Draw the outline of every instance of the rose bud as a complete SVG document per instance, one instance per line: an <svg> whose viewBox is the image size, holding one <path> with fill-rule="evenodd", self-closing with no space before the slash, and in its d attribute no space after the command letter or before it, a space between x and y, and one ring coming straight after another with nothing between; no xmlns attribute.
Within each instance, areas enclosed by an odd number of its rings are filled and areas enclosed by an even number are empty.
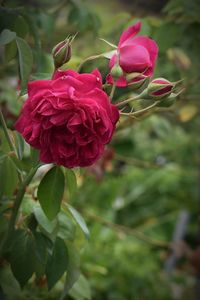
<svg viewBox="0 0 200 300"><path fill-rule="evenodd" d="M149 81L149 77L139 73L129 73L131 74L127 74L126 77L127 85L134 89L137 89L141 87L147 82Z"/></svg>
<svg viewBox="0 0 200 300"><path fill-rule="evenodd" d="M70 60L71 56L71 43L70 39L65 39L65 40L59 43L53 48L52 53L54 61L54 66L55 64L56 69L60 67L64 64L68 62Z"/></svg>
<svg viewBox="0 0 200 300"><path fill-rule="evenodd" d="M174 103L175 105L176 100L176 96L172 95L167 98L161 99L162 100L157 102L159 103L155 106L160 107L169 107L173 105Z"/></svg>
<svg viewBox="0 0 200 300"><path fill-rule="evenodd" d="M122 75L123 77L123 71L121 67L120 68L119 64L117 64L112 68L111 73L112 77L114 80L118 80Z"/></svg>
<svg viewBox="0 0 200 300"><path fill-rule="evenodd" d="M152 80L149 85L147 89L148 94L150 97L151 98L156 98L156 100L157 100L168 97L172 92L174 89L176 84L169 81L163 78L159 78Z"/></svg>
<svg viewBox="0 0 200 300"><path fill-rule="evenodd" d="M118 62L124 73L128 74L133 73L138 73L145 76L150 77L153 75L158 53L158 47L155 41L148 37L144 36L135 37L140 30L141 26L141 22L139 22L134 25L129 27L128 29L123 32L121 36L118 44L117 49L114 54L111 58L109 63L110 71ZM127 82L127 81L125 76L121 76L117 81L117 86L122 87L126 86L131 82ZM109 84L113 84L114 82L111 72L106 79Z"/></svg>

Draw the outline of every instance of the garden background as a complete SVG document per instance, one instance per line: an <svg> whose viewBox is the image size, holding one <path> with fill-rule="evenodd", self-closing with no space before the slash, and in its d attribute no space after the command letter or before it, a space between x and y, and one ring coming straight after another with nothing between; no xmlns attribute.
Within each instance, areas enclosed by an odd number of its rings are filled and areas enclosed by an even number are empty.
<svg viewBox="0 0 200 300"><path fill-rule="evenodd" d="M72 47L73 56L66 66L75 69L85 57L110 50L109 46L99 39L101 38L117 43L121 32L136 21L142 20L142 34L152 37L160 47L155 77L164 77L176 82L182 77L184 90L173 107L158 111L140 120L128 120L127 126L120 126L101 161L92 167L81 170L76 170L77 186L72 181L70 193L66 190L70 203L84 217L91 237L82 223L83 232L70 220L64 220L63 232L69 245L73 239L75 245L73 249L75 264L82 274L64 299L124 300L129 299L138 300L199 299L200 271L200 230L199 226L200 198L200 142L199 137L200 119L199 115L200 105L200 58L200 4L198 0L147 1L143 0L127 1L51 0L19 1L1 1L0 20L0 31L6 28L15 32L30 45L33 56L31 79L46 78L53 72L53 63L51 53L53 46L71 34L77 34ZM16 92L18 84L17 46L14 41L1 48L0 85L0 103L7 125L11 129L19 114L21 107L21 103ZM35 299L59 299L64 280L63 276L52 290L48 292L45 277L35 281L33 277L22 291L10 271L9 266L0 261L0 299L16 300ZM17 175L11 159L1 159L0 168L0 195L12 192L16 189ZM30 212L35 202L34 187L36 179L30 187L23 202L22 213ZM99 59L84 66L83 71L89 72L97 66L105 76L108 71L107 61ZM48 232L53 233L52 222L44 221L38 211L37 220ZM6 214L2 205L0 209L0 236L6 225ZM7 146L1 129L0 136L2 157ZM24 162L28 164L31 156L25 146ZM117 89L116 93L120 97L121 90ZM67 179L73 181L73 175Z"/></svg>

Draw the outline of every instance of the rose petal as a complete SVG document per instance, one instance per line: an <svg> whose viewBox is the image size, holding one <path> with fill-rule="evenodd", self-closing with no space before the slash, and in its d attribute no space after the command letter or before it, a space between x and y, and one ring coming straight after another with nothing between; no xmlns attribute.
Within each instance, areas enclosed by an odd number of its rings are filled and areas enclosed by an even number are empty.
<svg viewBox="0 0 200 300"><path fill-rule="evenodd" d="M135 72L143 72L143 71L151 66L150 56L147 50L147 49L142 46L138 45L128 45L120 48L120 65L123 70L124 71L128 73Z"/></svg>
<svg viewBox="0 0 200 300"><path fill-rule="evenodd" d="M125 76L121 76L118 80L117 78L116 85L118 87L125 87L127 86L127 82ZM114 84L114 80L111 75L112 74L108 74L106 78L106 82L109 84Z"/></svg>
<svg viewBox="0 0 200 300"><path fill-rule="evenodd" d="M141 27L141 22L137 22L137 23L129 27L128 28L128 29L124 31L120 37L119 43L118 46L119 47L123 45L123 43L130 39L131 39L140 31Z"/></svg>
<svg viewBox="0 0 200 300"><path fill-rule="evenodd" d="M141 37L136 37L134 40L134 44L140 45L146 48L149 53L151 64L151 66L147 73L144 74L146 75L150 75L150 77L153 73L158 54L158 50L159 50L157 45L155 41L149 38L144 36L139 36Z"/></svg>
<svg viewBox="0 0 200 300"><path fill-rule="evenodd" d="M54 74L52 79L55 80L61 77L66 76L71 76L76 78L78 74L78 73L72 70L62 70L58 69Z"/></svg>
<svg viewBox="0 0 200 300"><path fill-rule="evenodd" d="M51 88L52 81L50 80L34 80L36 81L32 81L28 83L28 95L30 96L35 95L33 94L40 92L38 91L44 92L44 90L49 90L47 89Z"/></svg>
<svg viewBox="0 0 200 300"><path fill-rule="evenodd" d="M118 53L114 54L111 58L109 62L109 66L111 70L116 63L117 61L117 54Z"/></svg>

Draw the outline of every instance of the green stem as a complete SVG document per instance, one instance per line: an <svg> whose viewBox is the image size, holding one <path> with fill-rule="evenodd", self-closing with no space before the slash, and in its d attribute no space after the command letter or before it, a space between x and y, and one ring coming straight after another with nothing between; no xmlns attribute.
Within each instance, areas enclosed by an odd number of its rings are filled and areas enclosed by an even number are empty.
<svg viewBox="0 0 200 300"><path fill-rule="evenodd" d="M110 94L110 98L112 101L113 98L116 87L116 86L115 82L112 86Z"/></svg>
<svg viewBox="0 0 200 300"><path fill-rule="evenodd" d="M8 246L11 238L14 231L18 213L19 209L23 199L24 195L26 191L26 187L28 186L31 181L37 170L40 165L35 166L37 167L32 168L25 179L20 186L17 194L16 197L12 211L11 217L9 223L7 233L3 242L2 243L0 250L0 256Z"/></svg>
<svg viewBox="0 0 200 300"><path fill-rule="evenodd" d="M132 101L137 100L140 98L140 95L137 95L137 96L129 98L125 100L118 103L116 103L117 108L118 107L126 104Z"/></svg>
<svg viewBox="0 0 200 300"><path fill-rule="evenodd" d="M16 156L18 156L17 154L17 150L10 137L8 129L2 112L0 109L0 119L3 129L6 139L10 148L10 150L14 152ZM19 182L22 183L22 174L17 170Z"/></svg>
<svg viewBox="0 0 200 300"><path fill-rule="evenodd" d="M127 99L116 104L116 106L121 106L130 102L133 101L141 99L143 99L144 96L146 96L146 88L143 92L138 95L134 97L131 97Z"/></svg>
<svg viewBox="0 0 200 300"><path fill-rule="evenodd" d="M16 151L15 146L14 146L10 137L6 123L3 115L1 109L0 112L0 118L2 125L4 133L10 148L10 150L15 152L16 154Z"/></svg>
<svg viewBox="0 0 200 300"><path fill-rule="evenodd" d="M80 72L84 64L89 61L97 59L103 57L102 54L97 55L91 56L85 59L79 66L77 71Z"/></svg>
<svg viewBox="0 0 200 300"><path fill-rule="evenodd" d="M145 108L132 113L126 113L120 112L121 115L124 115L132 117L137 116L143 114L147 112L153 108L156 107L159 101L154 102L152 105L145 107Z"/></svg>

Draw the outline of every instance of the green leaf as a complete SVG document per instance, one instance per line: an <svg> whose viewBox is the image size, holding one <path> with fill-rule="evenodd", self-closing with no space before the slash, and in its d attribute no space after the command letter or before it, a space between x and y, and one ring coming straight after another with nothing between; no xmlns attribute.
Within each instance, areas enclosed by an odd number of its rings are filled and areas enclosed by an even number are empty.
<svg viewBox="0 0 200 300"><path fill-rule="evenodd" d="M79 277L78 281L75 283L69 294L75 299L78 300L86 300L84 299L90 300L91 298L91 291L88 280L81 274Z"/></svg>
<svg viewBox="0 0 200 300"><path fill-rule="evenodd" d="M48 285L49 290L53 287L60 278L65 272L67 270L68 262L68 251L64 241L60 238L58 236L55 242L52 255L49 258L47 264L46 273Z"/></svg>
<svg viewBox="0 0 200 300"><path fill-rule="evenodd" d="M1 152L4 152L2 153L7 154L10 150L10 148L8 142L6 138L3 130L1 126L0 128L0 148Z"/></svg>
<svg viewBox="0 0 200 300"><path fill-rule="evenodd" d="M16 167L12 160L7 156L5 156L0 162L0 199L2 196L6 196L8 197L12 196L17 186L18 182L18 177Z"/></svg>
<svg viewBox="0 0 200 300"><path fill-rule="evenodd" d="M51 247L51 241L45 236L42 233L38 232L34 232L34 234L36 245L36 253L35 270L37 276L39 277L41 276L45 273L48 256L48 251Z"/></svg>
<svg viewBox="0 0 200 300"><path fill-rule="evenodd" d="M89 238L90 234L87 226L85 221L78 211L73 208L73 207L68 204L67 205L67 206L70 212L74 218L75 220L82 230L87 238Z"/></svg>
<svg viewBox="0 0 200 300"><path fill-rule="evenodd" d="M75 232L76 228L71 219L67 216L65 212L61 211L60 211L57 218L58 218L58 236L64 239L65 240L69 240L73 241L73 240L75 236Z"/></svg>
<svg viewBox="0 0 200 300"><path fill-rule="evenodd" d="M18 37L24 38L28 32L28 25L24 18L24 17L19 15L16 19L14 25L14 30L17 34Z"/></svg>
<svg viewBox="0 0 200 300"><path fill-rule="evenodd" d="M5 45L5 59L6 63L7 63L13 59L14 59L17 53L17 49L16 42L14 39L11 43Z"/></svg>
<svg viewBox="0 0 200 300"><path fill-rule="evenodd" d="M36 73L32 75L31 76L31 80L40 80L43 79L41 80L46 79L51 79L52 75L51 73Z"/></svg>
<svg viewBox="0 0 200 300"><path fill-rule="evenodd" d="M65 299L65 297L68 293L71 288L72 288L74 284L78 279L80 275L80 258L79 254L74 246L70 244L67 244L69 257L68 269L67 271L65 283L63 291L61 296L61 300Z"/></svg>
<svg viewBox="0 0 200 300"><path fill-rule="evenodd" d="M23 137L19 133L15 131L14 133L15 133L17 150L18 156L20 160L22 160L24 152L25 143Z"/></svg>
<svg viewBox="0 0 200 300"><path fill-rule="evenodd" d="M5 29L1 32L0 37L0 45L4 45L8 44L13 41L16 37L16 33L11 31L7 29Z"/></svg>
<svg viewBox="0 0 200 300"><path fill-rule="evenodd" d="M31 49L27 43L26 41L19 37L16 37L16 42L18 50L19 61L20 75L21 80L20 84L21 86L21 90L23 93L26 88L27 83L29 79L29 76L31 72L33 61L33 57Z"/></svg>
<svg viewBox="0 0 200 300"><path fill-rule="evenodd" d="M9 259L11 266L12 271L15 277L22 287L24 286L31 277L34 271L35 259L35 244L34 239L32 233L24 230L17 230L14 236L14 240L12 244L12 248Z"/></svg>
<svg viewBox="0 0 200 300"><path fill-rule="evenodd" d="M29 15L26 11L22 11L24 12L21 12L21 14L25 20L29 28L30 33L33 37L35 42L35 45L37 50L37 54L40 54L41 44L40 40L39 33L37 25L37 19L35 18L30 14Z"/></svg>
<svg viewBox="0 0 200 300"><path fill-rule="evenodd" d="M67 186L67 190L68 188L70 198L72 198L77 189L77 183L76 176L73 170L65 168L65 174Z"/></svg>
<svg viewBox="0 0 200 300"><path fill-rule="evenodd" d="M37 165L39 161L39 150L35 149L31 147L30 148L30 154L31 162L33 166Z"/></svg>
<svg viewBox="0 0 200 300"><path fill-rule="evenodd" d="M55 219L51 221L47 218L40 206L39 205L35 207L34 207L33 211L37 221L42 228L43 228L45 232L51 235L56 231L58 224L57 220Z"/></svg>
<svg viewBox="0 0 200 300"><path fill-rule="evenodd" d="M55 166L47 172L41 181L38 188L38 193L37 195L41 206L44 212L49 219L52 220L54 219L60 210L61 203L64 191L65 181L64 175L61 169L57 166Z"/></svg>
<svg viewBox="0 0 200 300"><path fill-rule="evenodd" d="M7 220L3 214L3 212L0 212L0 239L2 242L3 237L7 231L8 226L8 222ZM3 204L2 206L1 204L1 210L2 208Z"/></svg>

